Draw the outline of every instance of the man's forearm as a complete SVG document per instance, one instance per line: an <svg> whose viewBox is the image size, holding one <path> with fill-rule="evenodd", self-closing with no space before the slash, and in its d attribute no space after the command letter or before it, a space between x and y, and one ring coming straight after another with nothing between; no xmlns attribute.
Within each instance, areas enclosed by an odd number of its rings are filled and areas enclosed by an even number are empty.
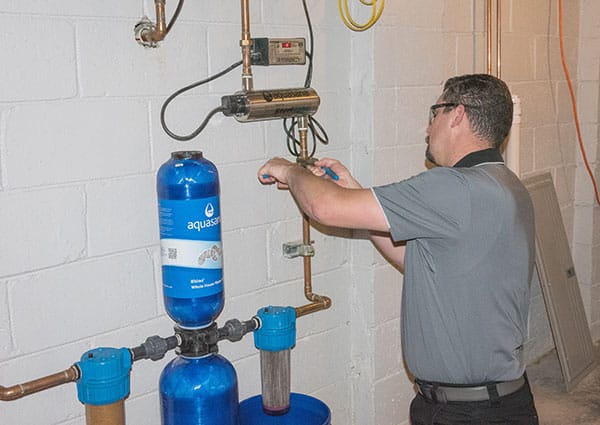
<svg viewBox="0 0 600 425"><path fill-rule="evenodd" d="M389 262L403 272L404 268L405 244L395 244L388 233L370 231L369 236L370 240L377 249L384 257Z"/></svg>

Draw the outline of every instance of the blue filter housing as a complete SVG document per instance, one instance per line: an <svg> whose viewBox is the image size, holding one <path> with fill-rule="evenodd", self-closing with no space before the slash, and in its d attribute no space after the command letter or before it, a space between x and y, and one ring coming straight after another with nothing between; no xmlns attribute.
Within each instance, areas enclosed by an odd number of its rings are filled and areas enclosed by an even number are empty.
<svg viewBox="0 0 600 425"><path fill-rule="evenodd" d="M162 425L239 425L239 405L237 381L237 377L234 367L227 359L217 354L194 358L178 356L164 368L160 378L160 396Z"/></svg>
<svg viewBox="0 0 600 425"><path fill-rule="evenodd" d="M131 353L125 348L120 349L108 347L101 347L89 351L83 354L77 365L81 372L81 376L77 383L78 398L83 404L98 405L107 405L126 398L129 394L130 390L130 374L132 363Z"/></svg>
<svg viewBox="0 0 600 425"><path fill-rule="evenodd" d="M208 325L215 320L222 310L224 305L222 257L218 172L214 164L203 157L202 152L196 151L180 151L171 153L171 158L159 168L157 179L157 187L160 231L163 290L165 308L169 316L183 328L200 328Z"/></svg>

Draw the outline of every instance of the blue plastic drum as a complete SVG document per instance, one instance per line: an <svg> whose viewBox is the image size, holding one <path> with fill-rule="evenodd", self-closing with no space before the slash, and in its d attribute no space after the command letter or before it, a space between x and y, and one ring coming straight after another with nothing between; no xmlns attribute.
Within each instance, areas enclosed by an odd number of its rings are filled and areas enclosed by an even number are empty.
<svg viewBox="0 0 600 425"><path fill-rule="evenodd" d="M264 413L262 406L262 396L258 395L245 400L240 403L240 425L330 425L331 415L330 410L326 404L317 399L307 395L295 393L291 393L290 398L290 409L288 413L280 416L271 416Z"/></svg>

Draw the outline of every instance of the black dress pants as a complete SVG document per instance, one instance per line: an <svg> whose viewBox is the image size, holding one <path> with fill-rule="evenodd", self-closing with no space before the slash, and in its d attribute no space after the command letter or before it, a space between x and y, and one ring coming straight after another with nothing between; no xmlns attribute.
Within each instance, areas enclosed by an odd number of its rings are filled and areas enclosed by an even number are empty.
<svg viewBox="0 0 600 425"><path fill-rule="evenodd" d="M410 407L410 413L411 425L539 425L538 418L529 385L526 381L523 387L511 394L501 397L494 401L456 402L441 403L430 400L418 393Z"/></svg>

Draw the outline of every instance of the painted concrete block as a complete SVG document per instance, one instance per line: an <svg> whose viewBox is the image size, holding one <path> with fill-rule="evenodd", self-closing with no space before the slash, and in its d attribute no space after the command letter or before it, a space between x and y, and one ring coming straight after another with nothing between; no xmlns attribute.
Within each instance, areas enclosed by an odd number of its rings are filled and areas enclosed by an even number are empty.
<svg viewBox="0 0 600 425"><path fill-rule="evenodd" d="M311 240L315 240L313 246L315 250L315 255L312 259L312 269L314 273L320 273L334 270L347 264L349 259L349 246L351 233L348 229L330 228L322 228L314 222L311 234Z"/></svg>
<svg viewBox="0 0 600 425"><path fill-rule="evenodd" d="M255 291L266 286L267 282L267 271L268 273L266 229L264 226L238 229L223 233L224 267L224 274L225 290L228 297L229 298Z"/></svg>
<svg viewBox="0 0 600 425"><path fill-rule="evenodd" d="M598 107L600 106L600 95L598 89L598 81L585 81L579 83L576 100L577 103L578 115L580 123L594 124L598 124L600 115ZM571 111L570 118L573 119L572 106L571 102Z"/></svg>
<svg viewBox="0 0 600 425"><path fill-rule="evenodd" d="M223 23L240 25L240 14L241 16L240 2L236 0L222 0L218 3L218 7L206 7L206 5L200 2L185 2L185 8L186 14L184 19L198 21L202 23ZM261 14L261 10L258 3L254 2L250 4L250 18L251 26L260 21Z"/></svg>
<svg viewBox="0 0 600 425"><path fill-rule="evenodd" d="M282 252L282 247L284 243L290 243L302 240L302 226L300 218L289 221L274 224L268 234L268 239L269 255L268 259L270 268L269 273L270 280L278 282L301 278L303 275L303 267L301 257L291 259L283 257Z"/></svg>
<svg viewBox="0 0 600 425"><path fill-rule="evenodd" d="M486 42L484 34L478 32L473 34L458 34L456 37L457 48L456 61L456 75L470 74L479 72L486 68L486 61L485 48Z"/></svg>
<svg viewBox="0 0 600 425"><path fill-rule="evenodd" d="M591 313L589 319L590 325L596 324L600 322L600 310L594 307L600 303L600 285L595 284L590 287L590 297Z"/></svg>
<svg viewBox="0 0 600 425"><path fill-rule="evenodd" d="M241 29L238 17L235 22L230 24L214 25L210 25L206 26L206 39L203 48L209 59L207 73L206 77L214 75L229 68L235 64L241 62L242 56L240 45ZM208 83L206 86L211 93L230 94L242 90L242 67L239 63L236 68L230 71L226 74ZM260 88L264 88L263 74L267 72L263 66L252 66L252 72L253 76L258 72L257 80L254 85L256 89ZM267 35L257 33L257 28L251 21L251 33L252 37L262 37ZM197 71L196 73L191 75L198 75Z"/></svg>
<svg viewBox="0 0 600 425"><path fill-rule="evenodd" d="M263 22L270 25L280 25L285 24L291 26L306 26L306 21L304 9L301 2L293 3L284 7L272 7L271 4L263 2L261 9L261 14L263 18ZM311 19L315 22L325 22L329 13L337 15L337 5L329 5L319 1L309 1L306 2ZM336 21L331 19L332 23Z"/></svg>
<svg viewBox="0 0 600 425"><path fill-rule="evenodd" d="M568 219L564 214L565 208L570 206L574 199L574 191L576 175L576 167L572 165L554 169L553 180L559 204L563 213L563 221L565 224L565 229L568 235L570 234L572 229L570 228Z"/></svg>
<svg viewBox="0 0 600 425"><path fill-rule="evenodd" d="M571 98L569 92L567 83L565 81L561 81L556 83L555 90L555 95L554 99L556 112L556 118L560 124L565 124L573 121L573 112ZM584 118L584 116L580 116L580 119Z"/></svg>
<svg viewBox="0 0 600 425"><path fill-rule="evenodd" d="M159 235L156 186L156 180L153 174L129 177L124 179L90 183L86 186L87 202L87 220L89 245L88 254L94 256L106 254L143 247L159 243Z"/></svg>
<svg viewBox="0 0 600 425"><path fill-rule="evenodd" d="M533 127L543 125L552 125L555 121L554 107L550 101L553 97L552 93L553 87L546 82L534 82L532 83L515 83L511 84L511 91L514 95L518 95L521 101L522 115L522 128L527 127Z"/></svg>
<svg viewBox="0 0 600 425"><path fill-rule="evenodd" d="M383 379L394 374L403 369L402 353L401 346L400 319L397 318L378 325L375 331L375 343L373 348L374 358L374 380Z"/></svg>
<svg viewBox="0 0 600 425"><path fill-rule="evenodd" d="M50 15L54 16L93 17L98 17L102 16L111 17L129 17L133 18L142 16L142 2L125 2L118 0L109 0L100 2L93 0L62 0L58 2L51 2L36 0L10 0L3 3L0 8L1 12L6 12L22 14ZM132 20L132 26L138 21Z"/></svg>
<svg viewBox="0 0 600 425"><path fill-rule="evenodd" d="M346 379L332 384L313 392L311 395L325 403L329 408L331 412L333 422L344 424L350 424L355 417L356 413L349 402L351 400L350 379ZM361 396L365 397L364 392Z"/></svg>
<svg viewBox="0 0 600 425"><path fill-rule="evenodd" d="M173 91L194 82L199 75L207 75L207 56L205 50L194 48L193 45L205 45L206 41L205 29L201 26L179 22L160 45L154 49L145 49L135 41L132 21L99 20L77 24L77 37L79 45L79 69L82 96L110 96L115 97L149 95L168 95ZM206 88L198 88L199 92L206 92Z"/></svg>
<svg viewBox="0 0 600 425"><path fill-rule="evenodd" d="M314 276L312 284L314 293L329 297L332 301L331 308L304 316L299 319L297 325L297 337L300 338L328 331L332 331L345 333L350 331L349 321L352 315L353 308L352 287L362 285L370 285L370 283L355 279L349 268L345 267ZM294 306L304 305L310 303L304 296L303 285L303 281L299 282L295 282L287 289L291 295L298 298Z"/></svg>
<svg viewBox="0 0 600 425"><path fill-rule="evenodd" d="M291 361L291 370L296 372L293 378L294 386L299 391L309 393L330 384L343 380L347 374L350 367L350 359L348 350L341 351L337 348L348 346L350 341L348 332L334 331L312 336L299 340L296 346L292 352ZM320 353L325 349L337 352L335 356L324 356ZM327 373L322 373L322 371L327 371Z"/></svg>
<svg viewBox="0 0 600 425"><path fill-rule="evenodd" d="M575 126L573 122L565 124L559 124L559 139L561 146L561 152L563 156L564 165L573 165L576 163L576 159L580 154L577 149L576 132ZM586 140L592 140L587 136L592 127L585 125L581 128L584 139L584 146ZM587 149L592 147L588 145Z"/></svg>
<svg viewBox="0 0 600 425"><path fill-rule="evenodd" d="M404 102L398 101L398 89L392 88L384 88L375 90L374 95L375 99L373 103L373 121L374 137L378 147L393 147L404 142L399 135L399 131L404 130L403 119L402 115Z"/></svg>
<svg viewBox="0 0 600 425"><path fill-rule="evenodd" d="M453 36L437 31L417 29L401 29L380 30L376 34L374 60L378 65L375 71L375 78L377 87L404 86L424 85L443 81L455 72L456 42ZM394 49L389 49L390 44L396 46Z"/></svg>
<svg viewBox="0 0 600 425"><path fill-rule="evenodd" d="M548 19L539 19L539 17L544 16L549 12L549 4L544 0L532 0L530 1L513 3L510 14L506 13L510 19L512 31L521 33L534 34L547 34L549 25ZM556 14L553 14L554 19L552 23L556 23ZM554 30L554 25L551 26Z"/></svg>
<svg viewBox="0 0 600 425"><path fill-rule="evenodd" d="M445 31L456 32L465 32L473 30L474 17L474 13L478 13L476 7L471 0L445 0L443 8L442 27ZM434 9L440 9L439 5L432 3L430 6ZM504 25L507 26L507 21L504 19ZM427 26L431 26L431 22L427 22ZM434 13L437 15L437 11Z"/></svg>
<svg viewBox="0 0 600 425"><path fill-rule="evenodd" d="M10 312L8 297L7 281L0 281L0 359L8 357L13 350L13 346L11 334L9 311ZM3 382L4 387L8 385Z"/></svg>
<svg viewBox="0 0 600 425"><path fill-rule="evenodd" d="M503 50L502 57L502 75L504 79L512 81L531 81L534 77L534 44L530 37L520 34L509 34L503 34L502 43Z"/></svg>
<svg viewBox="0 0 600 425"><path fill-rule="evenodd" d="M150 319L156 315L156 294L154 290L152 263L146 252L140 251L131 253L78 263L22 277L12 280L9 294L13 308L14 332L17 349L22 353L31 353L47 347L55 346ZM69 323L68 332L65 327Z"/></svg>
<svg viewBox="0 0 600 425"><path fill-rule="evenodd" d="M416 144L424 145L425 141L428 124L430 106L436 103L442 92L442 84L438 87L428 87L424 88L418 87L402 87L397 90L396 107L397 115L388 115L388 119L396 122L398 139L395 145L412 146Z"/></svg>
<svg viewBox="0 0 600 425"><path fill-rule="evenodd" d="M0 25L3 29L1 40L3 48L3 54L6 59L0 81L0 91L3 102L14 101L52 99L68 98L77 95L77 86L75 42L75 33L73 24L65 20L36 17L0 15ZM21 2L12 2L16 4Z"/></svg>
<svg viewBox="0 0 600 425"><path fill-rule="evenodd" d="M260 208L264 208L269 212L267 218L268 223L273 223L279 221L297 220L301 215L300 210L288 190L280 190L271 185L266 185L261 189L267 194L267 202L265 206L261 205L256 206ZM288 159L292 160L289 156Z"/></svg>
<svg viewBox="0 0 600 425"><path fill-rule="evenodd" d="M575 188L575 199L580 200L578 201L587 205L591 205L594 201L594 189L591 181L588 174L587 170L583 167L578 167L576 171L576 180L578 184Z"/></svg>
<svg viewBox="0 0 600 425"><path fill-rule="evenodd" d="M389 376L384 379L379 381L374 384L375 402L375 419L374 424L381 425L390 425L401 424L409 418L409 407L415 393L411 382L407 378L405 372L402 370L396 374Z"/></svg>
<svg viewBox="0 0 600 425"><path fill-rule="evenodd" d="M319 90L323 91L327 90L334 91L344 90L348 88L350 79L347 72L353 65L351 61L349 52L352 52L352 47L350 33L345 27L337 27L334 29L319 30L318 39L315 43L313 77L313 81L312 86ZM360 67L365 66L361 64ZM299 83L302 85L303 81Z"/></svg>
<svg viewBox="0 0 600 425"><path fill-rule="evenodd" d="M85 256L86 237L85 232L85 203L83 191L77 187L59 187L23 192L0 192L0 232L3 236L0 240L0 276L7 276L71 262Z"/></svg>
<svg viewBox="0 0 600 425"><path fill-rule="evenodd" d="M582 81L598 81L600 68L600 44L598 40L600 36L600 31L596 30L596 35L589 37L583 37L579 39L578 64L577 70L579 75L578 78ZM590 18L596 20L595 17L600 16L597 14L595 15L591 15Z"/></svg>
<svg viewBox="0 0 600 425"><path fill-rule="evenodd" d="M385 9L382 15L388 25L394 25L400 27L437 28L441 28L445 11L445 7L441 7L440 1L432 0L427 0L419 4L419 7L414 7L414 3L409 0L398 0L385 5ZM368 7L363 11L370 13L372 9Z"/></svg>
<svg viewBox="0 0 600 425"><path fill-rule="evenodd" d="M562 162L562 153L558 138L558 129L555 124L548 126L543 126L535 128L534 139L534 143L535 149L534 153L535 157L535 169L546 169L552 167L560 166Z"/></svg>
<svg viewBox="0 0 600 425"><path fill-rule="evenodd" d="M594 0L581 0L581 10L585 12L581 14L580 25L581 30L582 28L583 36L594 36L599 34L600 30L600 24L596 18L596 17L600 16L600 3Z"/></svg>
<svg viewBox="0 0 600 425"><path fill-rule="evenodd" d="M135 174L149 171L149 148L147 140L147 116L143 102L136 100L95 100L91 101L72 101L50 104L34 104L15 107L7 116L6 131L6 177L9 187L23 187L70 182ZM31 125L35 116L35 126ZM31 164L25 168L23 164Z"/></svg>
<svg viewBox="0 0 600 425"><path fill-rule="evenodd" d="M596 205L581 205L576 210L575 215L574 238L579 243L585 245L588 249L599 244L600 238L600 229L594 225L590 227L590 223L598 223L597 219L600 219L600 215L597 211Z"/></svg>
<svg viewBox="0 0 600 425"><path fill-rule="evenodd" d="M577 281L580 286L582 299L585 300L584 303L589 314L590 306L590 294L589 289L592 284L592 262L590 246L583 239L581 243L578 242L574 243L571 252L576 272ZM574 227L577 228L577 220L580 220L577 216Z"/></svg>
<svg viewBox="0 0 600 425"><path fill-rule="evenodd" d="M374 177L374 186L382 185L393 182L398 180L398 164L400 164L400 159L398 155L399 149L395 147L387 147L389 148L376 149L373 154L373 158L376 169Z"/></svg>
<svg viewBox="0 0 600 425"><path fill-rule="evenodd" d="M267 217L269 212L257 207L257 205L265 205L266 201L266 192L262 186L258 181L257 174L258 169L262 162L246 162L241 164L227 165L220 167L221 197L222 230L225 231L236 229L242 227L255 226L264 223L266 215Z"/></svg>

